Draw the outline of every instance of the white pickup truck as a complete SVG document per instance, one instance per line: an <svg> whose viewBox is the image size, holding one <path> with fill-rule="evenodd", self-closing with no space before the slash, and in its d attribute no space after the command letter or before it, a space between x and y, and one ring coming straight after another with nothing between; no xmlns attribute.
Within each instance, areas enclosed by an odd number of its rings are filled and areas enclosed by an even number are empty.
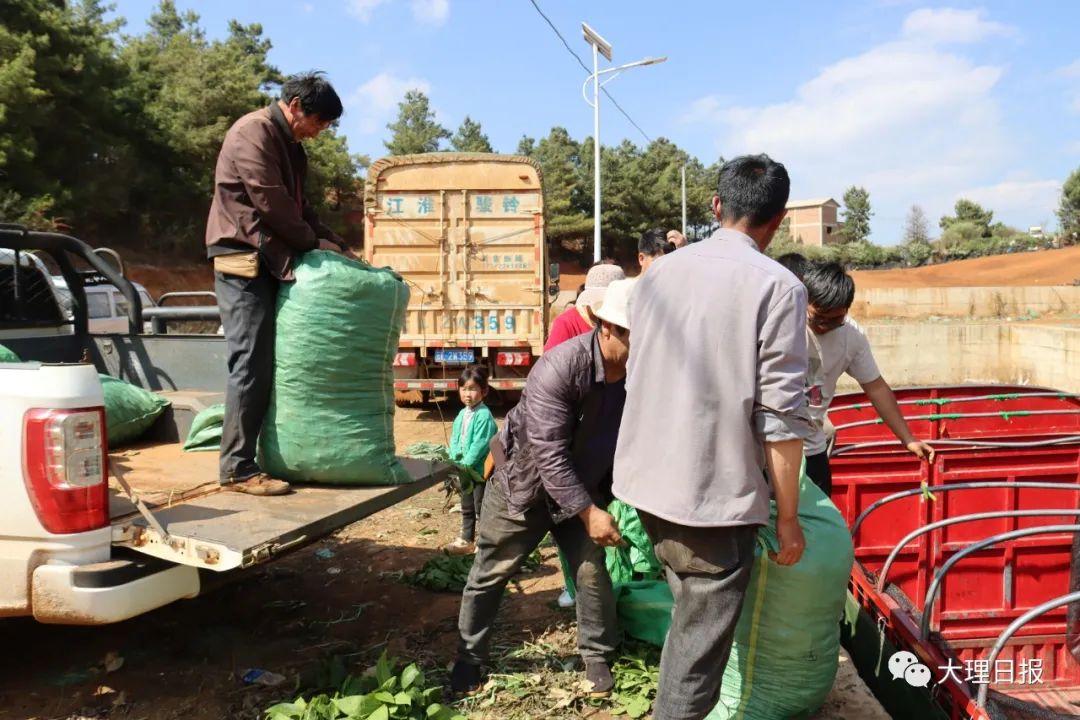
<svg viewBox="0 0 1080 720"><path fill-rule="evenodd" d="M138 291L87 245L71 237L0 224L0 247L13 251L0 256L0 343L17 353L24 363L0 363L0 616L31 616L44 623L99 624L121 621L184 598L196 597L210 583L309 543L434 485L445 477L448 467L407 459L403 461L414 479L411 484L383 487L304 487L277 499L222 492L217 485L217 453L185 453L181 446L195 413L220 400L225 378L226 350L222 336L162 333L89 335L83 277L91 273L104 275L125 297L131 328L143 328L144 317L161 330L169 320L211 319L217 307L142 308ZM149 432L148 443L109 454L99 371L163 394L174 404ZM34 253L59 270L71 292L73 313L64 313L39 262L27 262L26 253Z"/></svg>

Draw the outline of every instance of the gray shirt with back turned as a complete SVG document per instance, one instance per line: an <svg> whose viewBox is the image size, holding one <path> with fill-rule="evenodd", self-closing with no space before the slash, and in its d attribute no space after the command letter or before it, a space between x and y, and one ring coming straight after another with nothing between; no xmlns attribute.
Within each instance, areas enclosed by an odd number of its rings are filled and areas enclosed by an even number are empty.
<svg viewBox="0 0 1080 720"><path fill-rule="evenodd" d="M764 475L764 443L807 437L811 431L803 390L807 367L805 288L795 276L759 251L753 239L737 231L721 229L708 239L658 259L636 285L631 307L631 349L627 380L627 397L616 451L613 492L617 499L676 524L701 527L761 524L768 522L770 490Z"/></svg>

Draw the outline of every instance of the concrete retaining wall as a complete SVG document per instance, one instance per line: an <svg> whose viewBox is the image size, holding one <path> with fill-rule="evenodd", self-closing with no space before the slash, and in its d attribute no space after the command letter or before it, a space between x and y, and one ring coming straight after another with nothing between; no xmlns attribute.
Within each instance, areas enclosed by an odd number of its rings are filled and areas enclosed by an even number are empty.
<svg viewBox="0 0 1080 720"><path fill-rule="evenodd" d="M880 323L860 321L870 340L875 356L885 378L893 387L995 382L1038 385L1080 393L1080 326L992 323ZM858 389L857 384L845 375L838 386L841 391Z"/></svg>
<svg viewBox="0 0 1080 720"><path fill-rule="evenodd" d="M1029 286L1020 287L869 288L857 290L851 315L861 319L886 318L919 319L931 316L968 318L1016 318L1032 314L1080 314L1080 286Z"/></svg>

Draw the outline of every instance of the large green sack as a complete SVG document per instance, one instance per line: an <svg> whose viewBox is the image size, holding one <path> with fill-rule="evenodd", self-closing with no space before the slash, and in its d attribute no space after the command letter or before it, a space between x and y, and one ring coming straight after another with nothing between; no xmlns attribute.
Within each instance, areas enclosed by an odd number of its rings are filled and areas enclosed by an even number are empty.
<svg viewBox="0 0 1080 720"><path fill-rule="evenodd" d="M0 345L0 362L7 363L17 363L22 362L21 358L13 351L3 345Z"/></svg>
<svg viewBox="0 0 1080 720"><path fill-rule="evenodd" d="M219 451L221 442L224 416L224 404L215 404L201 411L194 419L187 438L183 447L185 451L191 452L208 451Z"/></svg>
<svg viewBox="0 0 1080 720"><path fill-rule="evenodd" d="M832 686L838 666L839 646L839 624L854 554L850 534L837 508L803 473L800 482L799 519L808 545L801 561L793 566L780 566L767 558L767 550L779 550L775 532L776 508L773 502L769 526L761 529L747 593L736 631L732 652L724 673L720 702L708 716L709 720L770 720L808 717L822 705ZM626 584L617 590L617 609L620 623L627 636L661 646L670 627L672 598L667 582L657 581Z"/></svg>
<svg viewBox="0 0 1080 720"><path fill-rule="evenodd" d="M834 682L839 660L839 620L843 612L854 554L850 533L843 518L833 503L804 473L800 483L799 519L806 539L806 550L796 566L780 566L767 558L767 550L778 551L779 547L775 531L776 509L773 502L769 525L759 532L758 546L744 605L737 628L732 653L725 670L720 700L708 720L762 720L808 718L822 706Z"/></svg>
<svg viewBox="0 0 1080 720"><path fill-rule="evenodd" d="M277 302L274 385L260 440L261 468L272 476L294 481L362 485L402 484L413 480L395 456L393 424L395 408L392 365L410 295L402 278L389 269L378 269L329 251L310 251L295 264L295 282L281 284Z"/></svg>
<svg viewBox="0 0 1080 720"><path fill-rule="evenodd" d="M152 392L107 375L99 374L104 396L108 444L110 448L117 448L136 441L148 430L171 403L167 400Z"/></svg>

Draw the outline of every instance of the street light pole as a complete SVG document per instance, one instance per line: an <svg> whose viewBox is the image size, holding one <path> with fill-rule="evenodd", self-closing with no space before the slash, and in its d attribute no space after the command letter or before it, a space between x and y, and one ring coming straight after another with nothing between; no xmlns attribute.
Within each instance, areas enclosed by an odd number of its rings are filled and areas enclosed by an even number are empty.
<svg viewBox="0 0 1080 720"><path fill-rule="evenodd" d="M592 47L593 53L593 73L581 88L584 97L585 88L591 78L593 85L593 96L591 104L594 110L594 248L593 256L594 262L600 262L601 254L601 158L599 104L599 93L602 86L613 79L624 70L635 67L665 62L667 57L657 58L649 57L639 61L601 71L598 66L599 55L603 55L610 63L612 59L612 47L608 42L585 23L582 23L583 36ZM614 73L612 77L600 84L599 75Z"/></svg>
<svg viewBox="0 0 1080 720"><path fill-rule="evenodd" d="M681 231L684 238L686 237L687 227L687 214L686 191L686 167L684 163L681 169L681 188L682 210L682 226Z"/></svg>
<svg viewBox="0 0 1080 720"><path fill-rule="evenodd" d="M598 61L599 51L597 43L592 43L593 54L593 74L594 146L594 249L593 258L594 264L599 262L601 258L601 160L600 135L599 96L599 74Z"/></svg>

